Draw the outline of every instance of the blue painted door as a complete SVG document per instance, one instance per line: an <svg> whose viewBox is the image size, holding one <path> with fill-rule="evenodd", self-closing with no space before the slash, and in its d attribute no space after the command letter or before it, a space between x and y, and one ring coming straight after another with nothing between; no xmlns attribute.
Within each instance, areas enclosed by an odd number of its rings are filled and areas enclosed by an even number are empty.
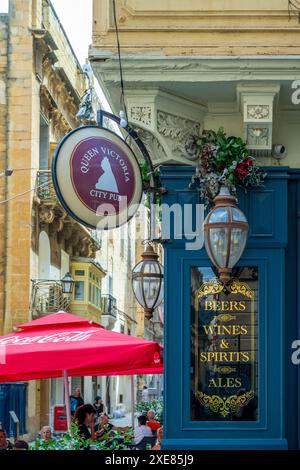
<svg viewBox="0 0 300 470"><path fill-rule="evenodd" d="M164 428L164 449L294 449L299 447L299 406L298 399L299 371L291 362L291 342L295 337L299 323L299 301L297 291L299 287L299 265L297 257L297 244L299 249L299 230L297 233L297 216L300 207L299 174L286 168L269 168L265 186L239 195L240 208L246 213L250 227L248 245L237 267L254 268L258 274L255 291L257 368L256 378L257 394L257 407L255 419L234 420L230 419L195 419L192 409L195 404L192 385L194 368L191 357L195 332L191 311L191 269L212 267L204 249L187 251L184 237L180 239L171 231L170 241L165 244L165 378L164 395L165 405ZM168 189L163 201L170 206L176 202L181 205L191 203L195 208L198 201L198 192L188 189L193 169L188 167L162 167L162 185Z"/></svg>

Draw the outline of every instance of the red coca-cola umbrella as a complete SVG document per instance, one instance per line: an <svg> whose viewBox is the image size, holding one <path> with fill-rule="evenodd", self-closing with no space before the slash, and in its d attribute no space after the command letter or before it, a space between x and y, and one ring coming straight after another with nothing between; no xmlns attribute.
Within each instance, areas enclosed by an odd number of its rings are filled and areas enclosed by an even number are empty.
<svg viewBox="0 0 300 470"><path fill-rule="evenodd" d="M63 312L58 312L18 326L19 331L0 337L1 358L0 363L0 382L10 382L36 379L60 377L64 374L66 404L68 423L70 423L70 414L68 392L68 376L101 376L147 374L161 374L163 370L162 361L161 347L156 343L139 338L107 330L100 325L82 317Z"/></svg>

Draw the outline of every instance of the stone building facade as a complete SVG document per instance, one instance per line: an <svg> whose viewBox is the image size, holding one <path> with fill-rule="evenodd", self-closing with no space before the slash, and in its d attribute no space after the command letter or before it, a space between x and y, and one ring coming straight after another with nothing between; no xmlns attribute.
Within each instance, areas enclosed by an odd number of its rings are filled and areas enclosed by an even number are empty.
<svg viewBox="0 0 300 470"><path fill-rule="evenodd" d="M70 299L62 294L60 280L71 269L73 260L84 259L85 265L90 266L99 246L99 240L92 232L73 220L64 212L57 199L53 188L50 171L52 155L57 144L66 133L79 125L76 114L86 86L84 74L50 1L44 0L10 0L8 14L1 14L0 22L0 207L0 335L9 332L16 326L38 316L69 307ZM27 431L31 434L38 431L43 424L49 424L50 404L61 402L63 395L60 381L29 381L27 388ZM101 305L93 310L100 322ZM100 280L104 274L99 266L93 269L98 270ZM80 313L84 314L89 311L83 307ZM8 169L14 170L9 177Z"/></svg>
<svg viewBox="0 0 300 470"><path fill-rule="evenodd" d="M224 0L196 2L191 0L154 1L150 3L145 0L116 2L116 12L122 55L122 62L129 120L138 130L149 150L154 164L173 162L194 164L195 157L188 136L197 135L202 130L223 126L228 134L237 135L247 138L250 148L262 164L271 165L278 163L272 152L272 144L284 144L287 150L281 164L293 166L298 162L298 139L296 130L299 120L299 104L293 104L291 98L300 86L292 83L299 78L300 29L297 15L289 13L287 0L261 1L250 1ZM119 92L120 82L112 1L104 2L94 1L93 42L90 52L90 59L94 70L115 112L119 112ZM259 136L252 131L259 128Z"/></svg>
<svg viewBox="0 0 300 470"><path fill-rule="evenodd" d="M170 206L176 202L183 208L186 203L195 207L199 202L199 194L190 184L198 162L199 150L193 143L203 130L224 128L225 133L245 139L250 152L259 164L266 167L267 176L264 187L239 194L239 202L248 219L250 228L247 246L237 268L243 266L260 270L257 288L259 293L257 303L259 368L256 393L260 407L251 418L232 413L225 423L224 414L216 414L215 402L225 407L243 391L221 385L214 387L206 402L200 400L210 387L208 381L199 381L198 345L216 350L213 341L207 347L197 323L193 324L193 318L202 318L196 309L198 299L191 297L191 268L205 269L212 264L204 248L195 252L184 248L181 237L171 236L170 243L164 243L165 263L165 297L166 303L164 336L164 433L162 446L163 450L200 449L204 450L253 449L300 449L299 369L291 362L291 344L296 340L300 322L299 291L299 248L300 232L299 219L300 169L299 146L300 104L300 36L299 11L290 12L288 0L205 0L197 2L193 0L125 0L101 2L94 0L93 43L89 54L93 69L115 113L120 112L120 67L117 46L114 3L121 51L124 89L129 124L134 127L147 147L154 165L160 167L162 185L167 189L161 200ZM215 372L212 363L206 377L211 378ZM226 390L226 396L219 391L223 386ZM215 273L206 278L215 279ZM255 344L252 350L255 357Z"/></svg>

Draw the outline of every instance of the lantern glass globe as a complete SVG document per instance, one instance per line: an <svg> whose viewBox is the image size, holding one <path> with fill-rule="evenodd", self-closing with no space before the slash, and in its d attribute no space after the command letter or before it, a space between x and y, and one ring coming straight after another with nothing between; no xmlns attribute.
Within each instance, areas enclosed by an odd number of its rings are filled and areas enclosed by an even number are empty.
<svg viewBox="0 0 300 470"><path fill-rule="evenodd" d="M161 277L162 273L162 266L156 261L142 261L136 265L132 271L133 275L132 283L133 287L133 290L137 300L144 308L153 310L162 302L163 296L163 281Z"/></svg>
<svg viewBox="0 0 300 470"><path fill-rule="evenodd" d="M205 247L208 255L213 263L218 269L222 280L229 281L229 275L232 269L237 263L242 255L246 245L248 234L248 223L244 214L236 205L236 198L230 194L228 188L222 188L219 194L214 200L215 206L207 216L204 222L205 240Z"/></svg>
<svg viewBox="0 0 300 470"><path fill-rule="evenodd" d="M152 313L156 307L160 305L163 299L163 267L158 261L158 255L154 251L151 244L148 244L145 250L141 255L142 259L133 269L132 274L132 287L135 296L140 305L144 308L146 316L149 320L152 316Z"/></svg>
<svg viewBox="0 0 300 470"><path fill-rule="evenodd" d="M68 271L62 279L61 280L63 294L72 294L75 282L69 272Z"/></svg>

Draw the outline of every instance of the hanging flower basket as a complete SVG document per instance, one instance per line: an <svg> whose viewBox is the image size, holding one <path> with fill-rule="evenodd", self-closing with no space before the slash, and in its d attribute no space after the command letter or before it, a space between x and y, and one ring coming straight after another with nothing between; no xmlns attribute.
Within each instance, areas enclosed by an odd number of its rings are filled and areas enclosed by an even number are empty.
<svg viewBox="0 0 300 470"><path fill-rule="evenodd" d="M237 186L245 188L263 186L266 175L255 163L255 159L250 154L245 141L239 137L231 136L227 136L222 127L217 132L210 130L204 130L201 136L195 138L195 143L199 150L198 165L195 176L193 178L192 186L199 186L201 198L204 200L206 206L211 205L214 198L220 191L221 186L227 186L232 194L236 196Z"/></svg>

